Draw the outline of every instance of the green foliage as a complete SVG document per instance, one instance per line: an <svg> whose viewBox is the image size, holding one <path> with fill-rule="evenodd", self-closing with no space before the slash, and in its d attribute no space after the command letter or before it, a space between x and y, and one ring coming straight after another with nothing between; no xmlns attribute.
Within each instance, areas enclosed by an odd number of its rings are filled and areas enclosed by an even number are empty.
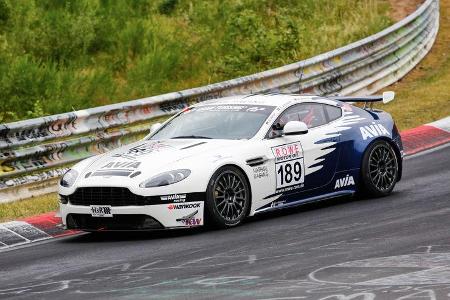
<svg viewBox="0 0 450 300"><path fill-rule="evenodd" d="M9 4L5 1L7 0L0 0L0 24L5 24L8 20L10 16L10 9Z"/></svg>
<svg viewBox="0 0 450 300"><path fill-rule="evenodd" d="M178 0L164 0L159 4L158 9L158 11L162 14L166 15L170 15L175 9L178 2Z"/></svg>
<svg viewBox="0 0 450 300"><path fill-rule="evenodd" d="M384 0L361 1L357 0L245 0L222 1L218 0L132 0L0 0L0 123L81 109L189 88L253 73L296 61L339 47L381 30L391 23L385 14L388 7Z"/></svg>

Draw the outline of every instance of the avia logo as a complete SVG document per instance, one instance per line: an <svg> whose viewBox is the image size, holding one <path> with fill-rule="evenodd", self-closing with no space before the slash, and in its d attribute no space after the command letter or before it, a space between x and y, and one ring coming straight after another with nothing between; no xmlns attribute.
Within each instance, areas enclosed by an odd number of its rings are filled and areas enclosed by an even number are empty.
<svg viewBox="0 0 450 300"><path fill-rule="evenodd" d="M351 176L347 174L344 178L337 179L335 185L334 189L341 188L346 186L355 185L354 179L353 176Z"/></svg>
<svg viewBox="0 0 450 300"><path fill-rule="evenodd" d="M170 210L177 209L183 209L198 208L200 207L200 203L188 203L184 204L172 204L168 205L168 209Z"/></svg>
<svg viewBox="0 0 450 300"><path fill-rule="evenodd" d="M376 124L374 123L371 125L360 127L360 131L363 138L363 140L365 140L369 138L372 138L384 135L390 135L389 133L386 129L382 124Z"/></svg>
<svg viewBox="0 0 450 300"><path fill-rule="evenodd" d="M110 169L111 168L134 168L134 169L138 168L141 163L142 162L111 162L102 167L102 169L106 168Z"/></svg>

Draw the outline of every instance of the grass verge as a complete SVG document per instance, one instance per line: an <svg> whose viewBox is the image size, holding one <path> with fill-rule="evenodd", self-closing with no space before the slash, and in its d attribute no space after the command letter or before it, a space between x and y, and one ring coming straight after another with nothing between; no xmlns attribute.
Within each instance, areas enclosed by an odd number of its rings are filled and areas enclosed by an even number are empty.
<svg viewBox="0 0 450 300"><path fill-rule="evenodd" d="M380 108L387 111L392 114L400 130L416 127L448 116L450 115L450 0L440 0L440 27L438 35L432 50L418 66L404 78L384 90L392 90L396 92L396 100Z"/></svg>
<svg viewBox="0 0 450 300"><path fill-rule="evenodd" d="M53 211L57 210L58 206L58 201L56 192L54 193L45 195L31 198L20 201L8 203L0 204L0 222L15 220L25 217L36 215Z"/></svg>

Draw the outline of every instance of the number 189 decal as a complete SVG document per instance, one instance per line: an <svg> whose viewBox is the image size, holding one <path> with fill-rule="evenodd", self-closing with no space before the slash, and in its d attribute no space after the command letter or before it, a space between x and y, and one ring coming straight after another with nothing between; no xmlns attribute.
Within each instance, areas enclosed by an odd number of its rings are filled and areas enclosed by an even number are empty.
<svg viewBox="0 0 450 300"><path fill-rule="evenodd" d="M287 187L296 185L300 185L304 183L304 164L303 151L300 142L296 142L292 143L278 146L272 148L272 151L275 157L276 186L277 190Z"/></svg>

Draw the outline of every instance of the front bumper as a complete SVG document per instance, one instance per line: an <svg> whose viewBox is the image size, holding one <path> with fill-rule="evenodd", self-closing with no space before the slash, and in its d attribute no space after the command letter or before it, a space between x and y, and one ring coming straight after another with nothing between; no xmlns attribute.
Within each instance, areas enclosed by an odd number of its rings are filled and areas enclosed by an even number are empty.
<svg viewBox="0 0 450 300"><path fill-rule="evenodd" d="M196 201L191 197L185 198L190 202L180 202L183 200L178 199L168 198L160 197L164 203L160 203L151 205L131 205L111 206L111 217L96 217L92 216L91 207L88 202L81 205L75 205L71 203L60 203L60 213L63 224L66 229L75 229L89 231L128 230L151 230L177 228L188 228L196 226L200 226L204 224L204 197L196 193L196 199L201 201ZM108 206L107 202L100 203L96 202L91 204Z"/></svg>

